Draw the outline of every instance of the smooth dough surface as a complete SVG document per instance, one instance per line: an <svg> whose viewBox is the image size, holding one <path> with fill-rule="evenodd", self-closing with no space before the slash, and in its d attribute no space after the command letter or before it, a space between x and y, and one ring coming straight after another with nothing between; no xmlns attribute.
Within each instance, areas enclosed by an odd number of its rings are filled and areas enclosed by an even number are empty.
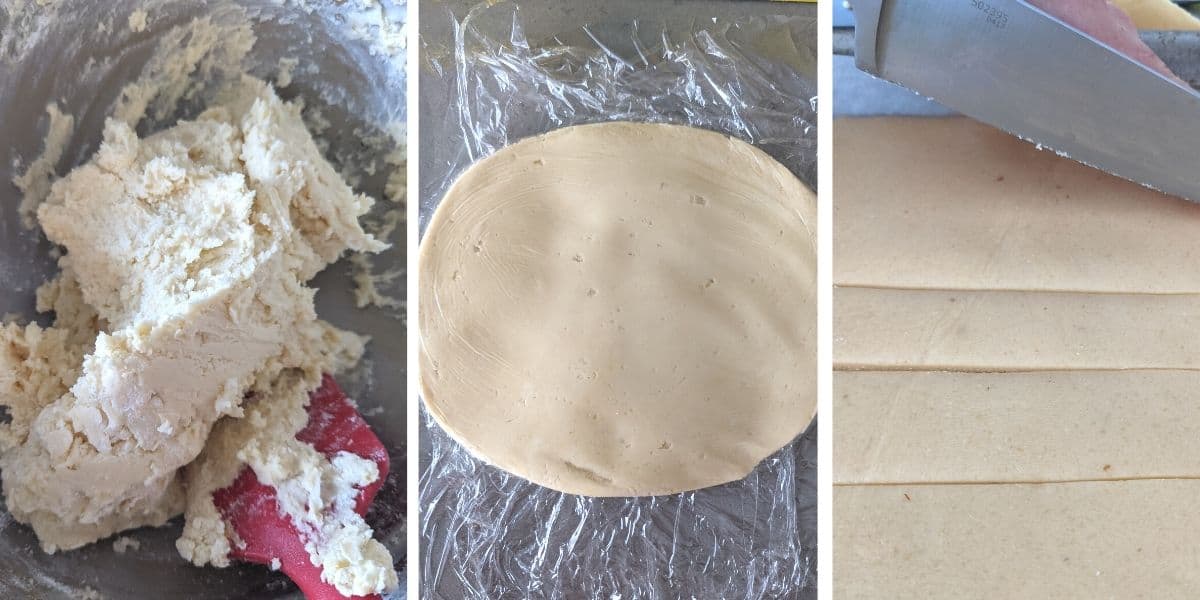
<svg viewBox="0 0 1200 600"><path fill-rule="evenodd" d="M815 405L815 197L787 169L754 147L723 135L687 127L619 122L566 128L510 146L470 168L447 193L429 227L420 256L421 381L427 406L439 424L480 458L542 485L565 492L597 496L659 495L738 480L801 432L811 421Z"/></svg>
<svg viewBox="0 0 1200 600"><path fill-rule="evenodd" d="M1200 370L1200 295L1098 294L1043 292L903 290L838 287L834 291L834 360L836 368L989 371L1164 368Z"/></svg>
<svg viewBox="0 0 1200 600"><path fill-rule="evenodd" d="M837 429L833 453L835 483L1034 482L1142 477L1200 477L1200 436L1194 435L1200 423L1194 404L1200 392L1200 371L1137 370L1004 373L908 372L835 372L833 382Z"/></svg>
<svg viewBox="0 0 1200 600"><path fill-rule="evenodd" d="M1076 598L1119 599L1132 598L1193 599L1200 586L1200 546L1195 543L1196 520L1195 499L1200 493L1200 480L1151 480L1060 484L834 487L834 585L837 597L851 599Z"/></svg>
<svg viewBox="0 0 1200 600"><path fill-rule="evenodd" d="M1155 192L1043 151L993 128L965 118L872 118L837 120L834 125L835 187L833 253L835 284L911 288L1057 290L1075 291L1200 293L1200 270L1179 267L1200 262L1200 246L1194 242L1200 229L1200 206Z"/></svg>
<svg viewBox="0 0 1200 600"><path fill-rule="evenodd" d="M957 118L844 120L835 125L836 169L834 359L841 370L834 375L834 482L834 584L839 598L1192 598L1200 587L1191 516L1199 488L1194 398L1199 382L1200 277L1193 268L1200 209L1076 165L971 121Z"/></svg>

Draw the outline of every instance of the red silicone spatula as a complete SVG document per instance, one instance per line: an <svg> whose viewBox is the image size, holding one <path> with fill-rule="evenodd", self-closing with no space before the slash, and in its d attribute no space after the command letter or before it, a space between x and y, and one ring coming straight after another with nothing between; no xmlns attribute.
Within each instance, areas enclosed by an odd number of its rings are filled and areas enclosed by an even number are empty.
<svg viewBox="0 0 1200 600"><path fill-rule="evenodd" d="M213 493L214 502L223 517L244 543L244 547L234 547L230 556L244 561L267 564L278 558L282 571L297 584L308 600L340 600L346 597L321 579L321 569L311 563L303 538L289 519L280 513L274 488L260 483L251 468L245 466L233 484ZM375 462L381 474L376 481L360 490L356 500L355 512L363 516L386 477L389 466L387 451L349 400L340 390L331 376L325 375L319 388L310 395L307 425L295 436L298 440L311 444L317 451L331 458L339 452L346 451ZM358 598L380 598L374 595Z"/></svg>

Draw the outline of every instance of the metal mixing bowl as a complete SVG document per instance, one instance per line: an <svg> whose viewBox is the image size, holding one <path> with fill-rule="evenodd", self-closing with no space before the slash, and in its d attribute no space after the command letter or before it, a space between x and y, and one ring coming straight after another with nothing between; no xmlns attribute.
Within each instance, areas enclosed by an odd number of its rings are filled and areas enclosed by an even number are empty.
<svg viewBox="0 0 1200 600"><path fill-rule="evenodd" d="M16 210L20 192L8 182L42 151L47 122L44 107L54 101L76 118L75 130L57 170L60 175L91 157L99 142L104 121L124 85L137 76L154 54L163 32L206 14L220 18L243 11L258 39L244 64L250 74L274 81L280 57L298 58L292 84L279 92L284 99L303 98L307 114L316 108L331 125L316 137L328 144L328 156L360 191L381 199L387 173L378 139L388 139L381 127L404 120L404 51L379 41L388 32L394 42L406 9L403 0L370 3L321 1L210 3L178 1L56 0L43 6L32 0L0 1L0 162L0 314L15 313L47 324L48 318L34 313L34 290L56 271L49 244L40 233L23 228ZM118 555L108 540L77 550L48 556L39 549L32 531L0 510L0 598L164 598L215 599L300 597L287 578L256 565L238 565L225 569L191 567L177 553L173 545L182 528L178 518L164 528L127 532L141 547ZM405 330L401 314L390 309L354 308L348 266L339 262L315 279L319 315L337 325L374 336L360 370L338 379L390 450L392 470L368 518L378 538L389 547L398 566L404 564L405 494ZM183 101L174 113L160 122L142 122L138 131L145 134L202 110L203 96ZM393 248L375 259L376 269L405 264L403 226L390 237ZM147 29L138 33L127 26L129 14L140 8L149 14ZM388 293L403 299L402 277Z"/></svg>

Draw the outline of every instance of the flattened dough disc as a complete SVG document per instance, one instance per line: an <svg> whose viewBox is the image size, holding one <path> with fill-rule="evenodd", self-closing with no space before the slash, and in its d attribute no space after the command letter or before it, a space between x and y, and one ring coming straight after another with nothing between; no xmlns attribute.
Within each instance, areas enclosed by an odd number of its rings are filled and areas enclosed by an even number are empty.
<svg viewBox="0 0 1200 600"><path fill-rule="evenodd" d="M509 146L471 167L450 189L431 221L420 255L421 384L427 407L443 428L481 459L537 483L564 492L596 496L660 495L701 488L743 478L762 460L797 436L814 416L816 379L815 198L792 173L755 147L720 134L682 126L617 122L566 128Z"/></svg>

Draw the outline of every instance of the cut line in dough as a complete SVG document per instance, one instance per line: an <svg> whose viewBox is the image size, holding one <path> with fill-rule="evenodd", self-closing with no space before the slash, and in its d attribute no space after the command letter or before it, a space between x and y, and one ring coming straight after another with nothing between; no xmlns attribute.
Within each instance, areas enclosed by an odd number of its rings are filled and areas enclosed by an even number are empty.
<svg viewBox="0 0 1200 600"><path fill-rule="evenodd" d="M834 586L839 598L1193 598L1200 585L1191 516L1200 485L1192 398L1199 382L1200 275L1191 268L1200 209L1046 154L988 127L959 118L845 120L835 124L836 169L834 331L834 485L833 490Z"/></svg>
<svg viewBox="0 0 1200 600"><path fill-rule="evenodd" d="M511 145L471 167L451 188L432 219L420 253L421 386L428 409L441 426L479 458L542 485L570 493L598 496L660 495L705 487L739 479L805 429L815 410L815 198L790 171L751 145L716 133L680 126L617 122L567 128Z"/></svg>

